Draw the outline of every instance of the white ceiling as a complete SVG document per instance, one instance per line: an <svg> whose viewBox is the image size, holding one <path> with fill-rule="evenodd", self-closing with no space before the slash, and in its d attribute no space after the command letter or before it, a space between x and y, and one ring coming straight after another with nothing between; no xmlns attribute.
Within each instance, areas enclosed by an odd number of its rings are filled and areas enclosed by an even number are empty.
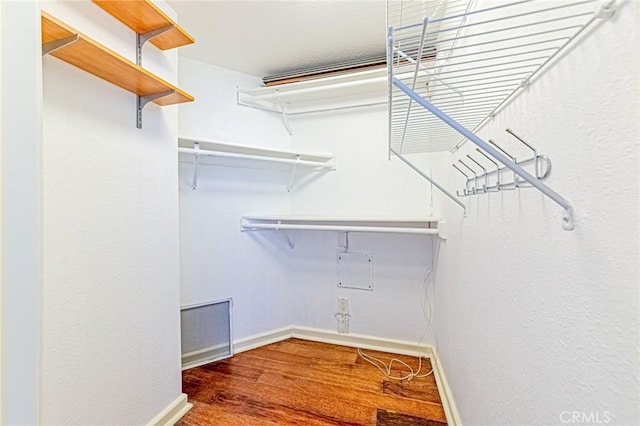
<svg viewBox="0 0 640 426"><path fill-rule="evenodd" d="M262 77L277 73L320 65L329 64L385 53L385 0L223 0L169 0L169 4L177 11L179 24L196 39L196 44L180 48L180 55L230 69Z"/></svg>

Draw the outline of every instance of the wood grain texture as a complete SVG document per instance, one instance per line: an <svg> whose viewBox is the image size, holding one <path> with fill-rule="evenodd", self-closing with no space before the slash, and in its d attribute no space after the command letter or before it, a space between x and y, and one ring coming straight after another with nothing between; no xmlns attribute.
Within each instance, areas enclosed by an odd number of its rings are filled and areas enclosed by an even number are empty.
<svg viewBox="0 0 640 426"><path fill-rule="evenodd" d="M444 426L447 422L433 375L408 381L389 380L376 368L359 357L356 349L347 347L295 339L283 341L242 353L226 360L183 371L183 390L195 407L178 422L178 426L228 425L410 425ZM395 356L416 369L419 361L414 357L396 356L382 352L366 351L370 354L387 362ZM398 368L393 370L399 374L407 373ZM423 361L424 367L431 368L430 363Z"/></svg>
<svg viewBox="0 0 640 426"><path fill-rule="evenodd" d="M124 57L93 40L45 12L42 12L42 38L43 44L70 36L78 33L78 40L51 52L51 55L135 94L143 96L170 91L174 91L173 93L154 100L156 104L163 106L178 103L194 101L192 96L146 70Z"/></svg>
<svg viewBox="0 0 640 426"><path fill-rule="evenodd" d="M99 6L137 33L142 34L171 25L175 27L151 39L150 42L160 49L165 50L194 43L194 38L190 35L174 21L154 4L148 0L92 0Z"/></svg>
<svg viewBox="0 0 640 426"><path fill-rule="evenodd" d="M407 415L384 410L377 410L377 426L443 426L446 424L436 421Z"/></svg>

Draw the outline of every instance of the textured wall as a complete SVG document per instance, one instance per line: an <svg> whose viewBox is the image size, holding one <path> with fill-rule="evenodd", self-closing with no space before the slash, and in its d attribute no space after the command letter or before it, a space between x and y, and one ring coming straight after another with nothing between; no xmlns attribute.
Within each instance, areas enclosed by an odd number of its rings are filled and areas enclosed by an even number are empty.
<svg viewBox="0 0 640 426"><path fill-rule="evenodd" d="M42 424L145 424L180 395L178 203L177 178L177 108L148 105L144 111L142 131L135 128L136 96L52 57L43 57L44 90L43 207L44 223L43 242L44 274L42 320L43 325ZM44 2L43 9L131 59L135 58L135 33L91 2ZM143 64L170 81L177 79L177 51L162 52L147 44Z"/></svg>
<svg viewBox="0 0 640 426"><path fill-rule="evenodd" d="M480 136L510 143L503 129L509 126L551 158L554 168L548 184L573 203L576 216L575 231L564 231L561 227L562 209L533 189L467 198L470 216L462 220L458 207L449 205L450 238L441 249L436 289L436 326L438 350L464 424L559 424L568 419L566 411L585 413L585 417L617 424L638 424L638 195L639 191L638 160L638 4L634 1L623 2L614 17L589 33L480 132ZM461 176L453 170L450 175L451 187L462 186ZM469 152L469 145L455 156Z"/></svg>

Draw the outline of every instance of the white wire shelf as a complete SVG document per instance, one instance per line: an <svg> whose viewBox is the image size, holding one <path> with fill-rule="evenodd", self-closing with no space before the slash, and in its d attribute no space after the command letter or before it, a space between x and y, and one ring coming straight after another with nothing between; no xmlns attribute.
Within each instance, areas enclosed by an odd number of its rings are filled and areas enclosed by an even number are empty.
<svg viewBox="0 0 640 426"><path fill-rule="evenodd" d="M194 171L192 185L193 189L197 188L198 164L205 164L223 166L242 167L255 166L255 164L269 164L285 165L291 172L287 190L291 190L294 185L296 173L300 167L312 170L325 171L335 170L335 157L331 154L269 149L261 147L231 143L222 141L186 137L182 136L179 140L178 152L180 156L179 161L191 161L194 165Z"/></svg>
<svg viewBox="0 0 640 426"><path fill-rule="evenodd" d="M241 231L273 230L300 230L323 231L356 232L387 233L406 234L439 235L439 227L440 219L433 217L409 218L387 217L383 218L379 217L323 217L301 216L260 216L249 215L241 217Z"/></svg>
<svg viewBox="0 0 640 426"><path fill-rule="evenodd" d="M238 89L238 104L289 115L365 106L386 104L387 82L387 74L386 69L381 69L356 72L304 81L251 89Z"/></svg>
<svg viewBox="0 0 640 426"><path fill-rule="evenodd" d="M479 128L558 56L560 52L593 23L610 14L614 0L566 0L558 3L541 0L524 0L500 3L480 10L469 10L469 0L427 1L427 6L420 6L420 2L390 0L388 8L390 26L389 59L390 82L395 77L420 96L428 101L464 127L473 132ZM401 154L452 150L464 143L465 139L456 131L426 109L420 107L393 83L389 88L389 128L390 148ZM409 65L413 67L412 72L406 73Z"/></svg>

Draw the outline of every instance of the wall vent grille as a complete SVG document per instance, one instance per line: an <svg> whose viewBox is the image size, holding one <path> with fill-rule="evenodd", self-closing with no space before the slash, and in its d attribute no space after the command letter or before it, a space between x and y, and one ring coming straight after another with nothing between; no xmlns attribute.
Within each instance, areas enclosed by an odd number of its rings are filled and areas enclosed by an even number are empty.
<svg viewBox="0 0 640 426"><path fill-rule="evenodd" d="M181 333L182 369L188 369L233 356L232 331L232 298L222 300L181 307Z"/></svg>

